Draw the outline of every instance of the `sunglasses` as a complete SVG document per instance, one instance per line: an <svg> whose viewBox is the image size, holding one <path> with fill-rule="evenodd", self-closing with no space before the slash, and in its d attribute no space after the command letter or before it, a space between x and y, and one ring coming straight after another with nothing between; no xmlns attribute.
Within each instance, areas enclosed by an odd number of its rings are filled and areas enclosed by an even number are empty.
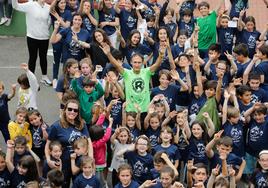
<svg viewBox="0 0 268 188"><path fill-rule="evenodd" d="M71 112L72 111L76 113L78 113L79 110L77 109L68 107L67 110L67 111Z"/></svg>

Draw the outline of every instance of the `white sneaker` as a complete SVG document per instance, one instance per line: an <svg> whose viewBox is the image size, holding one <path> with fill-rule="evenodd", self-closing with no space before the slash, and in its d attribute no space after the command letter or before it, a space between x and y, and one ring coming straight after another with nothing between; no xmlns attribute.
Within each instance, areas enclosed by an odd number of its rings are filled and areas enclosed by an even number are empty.
<svg viewBox="0 0 268 188"><path fill-rule="evenodd" d="M52 86L52 83L47 76L48 75L42 75L42 77L40 81L42 83L48 86Z"/></svg>
<svg viewBox="0 0 268 188"><path fill-rule="evenodd" d="M5 24L8 20L8 18L6 17L2 17L0 21L0 25L1 25Z"/></svg>
<svg viewBox="0 0 268 188"><path fill-rule="evenodd" d="M57 79L53 79L52 83L53 89L56 89L57 85Z"/></svg>
<svg viewBox="0 0 268 188"><path fill-rule="evenodd" d="M9 26L11 23L11 18L7 18L7 22L6 20L5 26Z"/></svg>

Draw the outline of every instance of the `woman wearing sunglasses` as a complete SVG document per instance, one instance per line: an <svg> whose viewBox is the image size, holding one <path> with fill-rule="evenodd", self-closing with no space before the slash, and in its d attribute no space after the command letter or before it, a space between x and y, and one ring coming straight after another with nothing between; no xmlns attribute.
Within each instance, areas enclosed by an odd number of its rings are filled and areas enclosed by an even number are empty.
<svg viewBox="0 0 268 188"><path fill-rule="evenodd" d="M84 136L88 137L89 145L89 154L92 158L93 156L92 143L89 137L88 129L85 124L80 115L80 106L78 101L73 99L66 102L65 106L61 117L59 121L55 122L50 128L48 138L45 149L45 153L48 165L52 168L56 168L55 162L50 160L49 149L49 145L51 141L57 140L61 143L63 147L63 151L61 159L63 162L62 170L64 174L64 183L63 187L69 187L72 173L71 172L71 164L70 155L73 151L72 146L73 142L78 138Z"/></svg>

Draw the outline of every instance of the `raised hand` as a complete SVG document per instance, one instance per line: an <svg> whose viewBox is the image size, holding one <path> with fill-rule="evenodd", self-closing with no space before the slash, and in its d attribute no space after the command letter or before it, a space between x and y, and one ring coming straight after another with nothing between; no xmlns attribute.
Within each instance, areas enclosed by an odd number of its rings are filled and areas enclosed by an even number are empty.
<svg viewBox="0 0 268 188"><path fill-rule="evenodd" d="M20 68L26 71L28 71L28 64L26 63L21 63L20 67L22 67Z"/></svg>

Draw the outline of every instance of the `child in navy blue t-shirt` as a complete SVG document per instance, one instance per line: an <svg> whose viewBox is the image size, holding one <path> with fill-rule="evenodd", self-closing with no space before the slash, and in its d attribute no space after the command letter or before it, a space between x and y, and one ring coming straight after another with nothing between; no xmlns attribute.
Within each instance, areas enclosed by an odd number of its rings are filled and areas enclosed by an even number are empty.
<svg viewBox="0 0 268 188"><path fill-rule="evenodd" d="M95 170L95 166L94 159L88 156L83 156L81 160L81 169L82 173L76 177L75 182L74 180L73 187L71 188L84 188L88 187L101 188L101 185L99 179L97 179L96 175L94 175Z"/></svg>
<svg viewBox="0 0 268 188"><path fill-rule="evenodd" d="M152 111L154 110L149 110L149 111L144 121L144 127L146 136L149 138L152 147L153 147L157 146L159 137L160 135L161 127L161 123L160 118L157 112Z"/></svg>
<svg viewBox="0 0 268 188"><path fill-rule="evenodd" d="M128 164L121 164L118 169L118 177L120 181L118 184L116 184L114 188L136 188L140 186L135 180L132 180L133 173L132 170L131 166Z"/></svg>
<svg viewBox="0 0 268 188"><path fill-rule="evenodd" d="M0 165L1 163L0 170L0 187L3 188L9 188L11 181L10 183L11 179L10 174L6 166L5 157L6 159L6 154L4 152L0 151Z"/></svg>

